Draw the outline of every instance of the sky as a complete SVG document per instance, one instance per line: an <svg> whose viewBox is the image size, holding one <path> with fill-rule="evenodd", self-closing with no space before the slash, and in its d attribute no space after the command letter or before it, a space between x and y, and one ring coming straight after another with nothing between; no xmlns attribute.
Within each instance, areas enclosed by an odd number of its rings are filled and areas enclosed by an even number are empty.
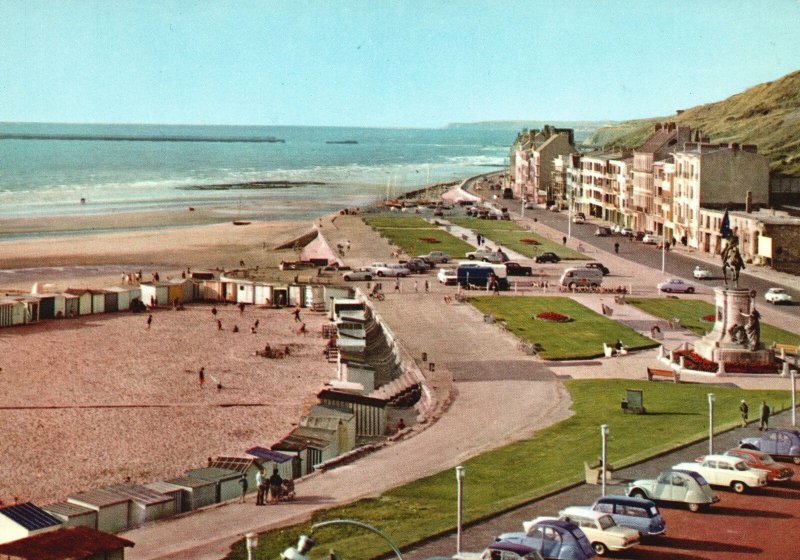
<svg viewBox="0 0 800 560"><path fill-rule="evenodd" d="M451 0L365 1L101 0L0 0L0 122L142 123L410 127L440 127L448 123L499 120L612 120L671 115L677 109L723 99L748 87L800 69L800 2L795 0L611 1L455 1Z"/></svg>

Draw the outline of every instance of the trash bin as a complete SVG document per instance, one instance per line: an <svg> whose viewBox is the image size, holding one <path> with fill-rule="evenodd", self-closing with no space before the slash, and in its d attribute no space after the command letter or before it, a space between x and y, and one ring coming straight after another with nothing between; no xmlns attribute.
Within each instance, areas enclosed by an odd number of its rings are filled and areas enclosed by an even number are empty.
<svg viewBox="0 0 800 560"><path fill-rule="evenodd" d="M429 364L429 370L430 372L434 372L435 370L435 363L431 362Z"/></svg>
<svg viewBox="0 0 800 560"><path fill-rule="evenodd" d="M421 360L424 362L428 361L427 360L427 352L422 352L421 356Z"/></svg>

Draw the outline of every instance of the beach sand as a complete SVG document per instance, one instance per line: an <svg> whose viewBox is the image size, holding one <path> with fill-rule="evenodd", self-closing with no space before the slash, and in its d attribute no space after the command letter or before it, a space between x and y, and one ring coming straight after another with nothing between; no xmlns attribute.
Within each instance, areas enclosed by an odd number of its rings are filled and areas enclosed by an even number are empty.
<svg viewBox="0 0 800 560"><path fill-rule="evenodd" d="M234 306L219 306L219 315L225 330L218 331L207 304L189 304L184 311L156 310L151 330L146 330L146 315L113 313L0 329L0 499L8 503L15 497L45 503L64 498L68 493L123 481L127 476L140 483L181 475L186 469L205 466L207 457L228 454L241 456L252 445L269 446L300 420L305 408L316 402L315 393L336 371L323 357L322 315L302 311L310 333L306 338L295 334L298 325L288 311L248 308L242 317ZM121 273L142 270L144 280L157 271L163 280L186 269L231 269L244 260L247 267L269 268L277 280L297 273L277 271L278 262L297 258L293 250L275 252L270 249L312 229L312 221L256 222L244 226L207 222L218 220L211 210L194 210L0 220L0 233L37 233L0 242L0 292L29 291L35 281L46 290L120 285ZM292 344L292 357L274 361L252 355L267 343L279 348ZM196 371L204 365L208 374L204 388L199 388ZM210 375L222 380L224 388L218 393ZM261 320L257 335L249 332L254 320ZM241 332L230 332L235 323Z"/></svg>

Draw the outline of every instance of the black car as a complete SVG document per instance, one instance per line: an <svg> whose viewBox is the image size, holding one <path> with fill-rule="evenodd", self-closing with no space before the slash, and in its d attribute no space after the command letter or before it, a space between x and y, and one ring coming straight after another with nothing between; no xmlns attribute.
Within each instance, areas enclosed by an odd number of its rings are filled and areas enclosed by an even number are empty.
<svg viewBox="0 0 800 560"><path fill-rule="evenodd" d="M424 273L431 269L431 265L421 258L417 258L415 259L411 259L407 261L401 261L400 265L401 263L412 272L417 273Z"/></svg>
<svg viewBox="0 0 800 560"><path fill-rule="evenodd" d="M545 252L540 255L536 256L534 260L537 263L557 263L561 261L561 258L553 252Z"/></svg>
<svg viewBox="0 0 800 560"><path fill-rule="evenodd" d="M599 262L589 262L585 264L586 269L587 268L592 268L600 270L604 276L609 274L610 272L608 268L606 266Z"/></svg>

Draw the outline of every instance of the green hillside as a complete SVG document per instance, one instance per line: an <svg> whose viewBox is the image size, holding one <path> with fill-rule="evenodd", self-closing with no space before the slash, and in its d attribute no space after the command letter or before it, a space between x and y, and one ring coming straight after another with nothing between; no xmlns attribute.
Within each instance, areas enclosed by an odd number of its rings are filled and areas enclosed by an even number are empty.
<svg viewBox="0 0 800 560"><path fill-rule="evenodd" d="M626 121L599 129L585 141L585 145L636 147L647 135L655 122L672 121L699 129L714 142L734 142L756 144L760 153L770 158L772 170L785 174L800 176L800 71L796 71L777 80L760 84L722 101L694 107L674 116L649 119Z"/></svg>

